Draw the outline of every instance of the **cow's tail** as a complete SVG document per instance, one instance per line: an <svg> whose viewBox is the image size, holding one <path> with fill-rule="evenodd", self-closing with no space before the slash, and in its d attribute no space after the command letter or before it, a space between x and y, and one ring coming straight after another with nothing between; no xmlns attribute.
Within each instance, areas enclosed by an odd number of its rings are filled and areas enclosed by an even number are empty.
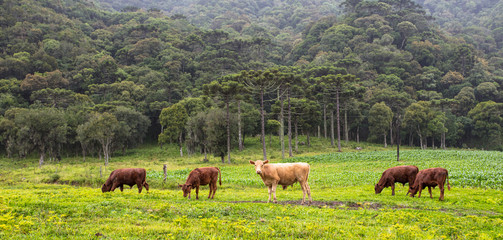
<svg viewBox="0 0 503 240"><path fill-rule="evenodd" d="M216 169L219 171L219 183L221 187L221 172L219 168Z"/></svg>
<svg viewBox="0 0 503 240"><path fill-rule="evenodd" d="M448 190L451 190L451 187L449 183L449 179L447 175L447 180L446 178L447 182Z"/></svg>

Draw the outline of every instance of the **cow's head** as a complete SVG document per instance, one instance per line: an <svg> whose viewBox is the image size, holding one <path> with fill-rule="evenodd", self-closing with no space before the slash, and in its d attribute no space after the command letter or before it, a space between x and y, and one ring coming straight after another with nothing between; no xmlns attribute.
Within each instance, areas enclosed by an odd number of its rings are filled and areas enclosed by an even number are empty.
<svg viewBox="0 0 503 240"><path fill-rule="evenodd" d="M178 184L179 188L181 188L183 192L183 196L186 197L187 197L187 194L189 199L190 199L190 194L192 187L192 185L190 184L182 184L184 185Z"/></svg>
<svg viewBox="0 0 503 240"><path fill-rule="evenodd" d="M103 193L106 192L110 192L111 190L112 185L107 185L107 183L103 184L101 189Z"/></svg>
<svg viewBox="0 0 503 240"><path fill-rule="evenodd" d="M377 194L381 193L384 188L384 185L381 185L378 183L376 184L374 190L375 188L375 194Z"/></svg>
<svg viewBox="0 0 503 240"><path fill-rule="evenodd" d="M250 159L249 163L255 166L255 170L257 174L261 174L263 170L263 166L268 163L269 163L269 160L261 161L262 160L252 161Z"/></svg>
<svg viewBox="0 0 503 240"><path fill-rule="evenodd" d="M410 197L414 197L414 196L419 190L419 185L412 184L414 185L411 186L409 182L409 188L408 193L410 193Z"/></svg>

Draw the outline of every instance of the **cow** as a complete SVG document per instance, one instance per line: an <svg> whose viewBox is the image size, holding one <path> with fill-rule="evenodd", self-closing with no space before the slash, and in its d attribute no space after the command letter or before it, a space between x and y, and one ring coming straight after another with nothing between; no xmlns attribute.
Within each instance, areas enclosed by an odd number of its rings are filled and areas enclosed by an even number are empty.
<svg viewBox="0 0 503 240"><path fill-rule="evenodd" d="M388 169L384 171L379 181L375 186L375 194L381 193L384 188L391 187L392 191L392 196L396 195L395 194L395 182L401 183L405 186L405 183L409 183L409 189L407 195L410 191L410 188L414 182L414 181L419 170L417 166L396 166Z"/></svg>
<svg viewBox="0 0 503 240"><path fill-rule="evenodd" d="M276 189L277 185L282 185L284 190L289 185L299 182L301 186L303 193L303 198L301 204L305 203L306 192L309 198L309 205L312 201L310 188L308 184L308 180L310 168L310 164L301 162L297 163L284 163L268 164L269 160L262 161L263 160L249 161L255 168L256 173L260 175L264 183L268 188L269 197L267 202L269 203L271 199L271 192L274 197L273 202L277 204L276 195Z"/></svg>
<svg viewBox="0 0 503 240"><path fill-rule="evenodd" d="M146 170L143 168L125 168L121 169L117 169L111 172L110 176L103 185L101 189L103 193L105 192L114 191L119 186L122 193L123 190L123 185L127 185L131 187L137 185L139 194L142 190L142 186L144 186L148 193L149 186L146 180Z"/></svg>
<svg viewBox="0 0 503 240"><path fill-rule="evenodd" d="M412 198L419 190L418 198L420 198L422 189L428 186L429 195L430 193L430 198L434 198L432 196L431 187L435 188L438 184L440 191L440 195L439 200L444 200L444 185L447 179L447 186L450 191L450 185L448 179L448 171L443 168L430 168L419 171L414 182L414 183L410 189Z"/></svg>
<svg viewBox="0 0 503 240"><path fill-rule="evenodd" d="M199 191L199 186L205 185L209 185L210 191L208 197L209 198L213 199L217 189L217 178L221 187L221 170L217 167L205 167L201 168L197 168L191 171L188 176L185 184L181 185L180 183L179 186L183 192L183 197L187 197L188 194L188 199L192 198L190 195L191 189L196 188L196 199L199 199L198 195Z"/></svg>

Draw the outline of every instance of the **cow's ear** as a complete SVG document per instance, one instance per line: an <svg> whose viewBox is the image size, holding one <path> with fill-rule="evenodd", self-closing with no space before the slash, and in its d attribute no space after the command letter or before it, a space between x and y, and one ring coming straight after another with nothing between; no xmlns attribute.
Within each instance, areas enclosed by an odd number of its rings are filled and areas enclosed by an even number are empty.
<svg viewBox="0 0 503 240"><path fill-rule="evenodd" d="M250 161L249 160L250 164L255 165L255 162L251 160Z"/></svg>
<svg viewBox="0 0 503 240"><path fill-rule="evenodd" d="M179 188L183 187L183 185L179 184L178 185Z"/></svg>
<svg viewBox="0 0 503 240"><path fill-rule="evenodd" d="M267 160L262 163L266 164L269 163L269 160Z"/></svg>

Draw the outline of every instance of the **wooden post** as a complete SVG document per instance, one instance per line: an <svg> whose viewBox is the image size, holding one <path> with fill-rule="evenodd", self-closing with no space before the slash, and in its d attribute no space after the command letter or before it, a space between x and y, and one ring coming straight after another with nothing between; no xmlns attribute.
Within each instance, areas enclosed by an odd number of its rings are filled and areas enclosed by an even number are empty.
<svg viewBox="0 0 503 240"><path fill-rule="evenodd" d="M100 166L100 178L102 178L102 166Z"/></svg>
<svg viewBox="0 0 503 240"><path fill-rule="evenodd" d="M167 176L167 167L165 163L163 166L164 177L163 182L166 182Z"/></svg>

